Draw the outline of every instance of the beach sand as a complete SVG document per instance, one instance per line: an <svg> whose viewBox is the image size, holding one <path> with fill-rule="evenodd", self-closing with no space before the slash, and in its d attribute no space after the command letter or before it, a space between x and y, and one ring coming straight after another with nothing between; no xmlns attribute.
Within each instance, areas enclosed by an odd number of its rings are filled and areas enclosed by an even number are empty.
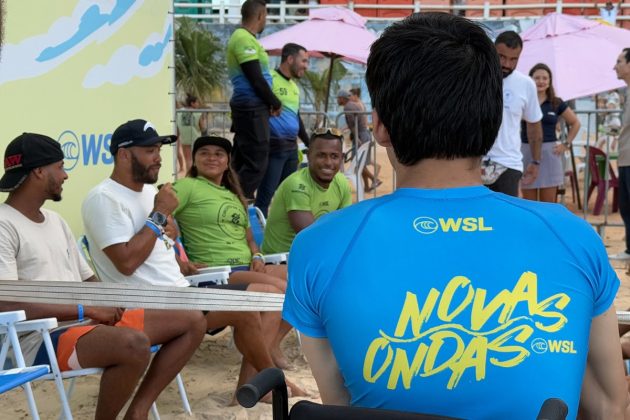
<svg viewBox="0 0 630 420"><path fill-rule="evenodd" d="M171 384L161 395L157 403L161 419L272 419L271 405L262 403L251 409L245 409L241 407L227 407L234 391L240 364L240 355L231 343L231 333L217 338L207 337L182 372L193 414L189 416L183 411L175 383ZM317 388L303 355L299 349L295 335L292 331L283 344L283 348L295 369L285 372L288 377L306 389L312 397L312 401L319 402ZM78 379L71 402L73 413L76 419L86 419L93 418L99 383L99 376L91 376ZM34 383L34 391L40 414L42 419L59 419L59 407L57 394L52 382ZM17 389L0 396L0 419L16 419L29 418L25 397L21 390ZM630 305L630 280L623 263L613 263L622 283L615 303L618 309L627 309ZM377 147L377 160L383 167L379 176L384 181L377 194L382 195L392 191L393 184L391 167L382 148ZM609 227L605 229L604 239L608 253L615 253L623 250L624 229L617 227ZM571 203L570 190L566 205L573 211L577 211L577 207ZM620 223L620 215L616 213L608 219L613 223ZM589 216L589 221L598 222L603 220L602 216L597 217ZM303 398L291 398L291 404Z"/></svg>

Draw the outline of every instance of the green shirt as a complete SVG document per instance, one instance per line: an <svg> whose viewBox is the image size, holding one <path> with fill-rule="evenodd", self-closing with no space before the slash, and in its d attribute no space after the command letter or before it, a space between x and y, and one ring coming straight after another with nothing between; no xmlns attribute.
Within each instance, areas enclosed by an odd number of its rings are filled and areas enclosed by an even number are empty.
<svg viewBox="0 0 630 420"><path fill-rule="evenodd" d="M261 67L261 71L267 83L271 86L272 79L269 67L269 58L265 50L255 37L250 32L243 28L237 28L231 36L228 42L226 56L228 74L233 86L233 94L231 100L231 104L239 106L247 106L264 105L263 101L257 95L249 81L242 71L240 64L257 59Z"/></svg>
<svg viewBox="0 0 630 420"><path fill-rule="evenodd" d="M310 211L316 220L323 215L350 205L353 200L349 183L343 174L337 173L327 189L323 188L313 180L308 167L299 170L285 179L278 188L273 198L264 234L264 238L261 251L266 254L284 252L288 252L296 234L289 222L288 211Z"/></svg>
<svg viewBox="0 0 630 420"><path fill-rule="evenodd" d="M193 178L187 177L175 182L173 186L175 190L179 201L179 205L173 214L178 222L184 246L191 261L204 263L210 266L229 265L249 265L251 258L251 254L246 237L246 231L249 226L249 220L245 209L237 196L224 187L216 185L202 177Z"/></svg>

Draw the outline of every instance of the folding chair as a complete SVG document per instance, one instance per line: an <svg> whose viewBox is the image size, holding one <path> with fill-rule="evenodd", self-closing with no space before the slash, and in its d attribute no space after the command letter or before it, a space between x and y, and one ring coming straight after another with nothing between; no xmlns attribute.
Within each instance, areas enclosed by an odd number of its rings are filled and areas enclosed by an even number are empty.
<svg viewBox="0 0 630 420"><path fill-rule="evenodd" d="M354 156L349 159L346 159L346 163L349 160L350 164L344 168L344 174L351 183L355 189L357 194L357 201L361 201L364 200L364 187L362 173L365 168L372 139L360 145L356 150ZM354 148L348 153L351 155Z"/></svg>
<svg viewBox="0 0 630 420"><path fill-rule="evenodd" d="M39 416L32 390L30 386L30 382L49 373L51 369L46 365L41 365L26 367L19 342L15 325L19 322L26 319L25 311L0 312L0 334L2 338L0 350L0 394L22 385L25 393L30 413L35 420L39 420ZM13 348L13 354L17 367L8 370L4 370L5 363L8 353L9 347Z"/></svg>
<svg viewBox="0 0 630 420"><path fill-rule="evenodd" d="M271 391L273 403L272 404L273 420L313 420L317 419L338 420L360 420L364 419L379 420L409 420L413 419L428 420L454 420L454 418L437 415L403 412L398 411L345 406L322 405L307 401L299 401L288 411L288 394L283 372L276 368L269 368L260 372L247 383L239 388L236 395L239 403L246 408L252 408L264 396ZM537 419L554 420L564 420L568 413L568 407L562 400L555 398L549 398L542 405Z"/></svg>
<svg viewBox="0 0 630 420"><path fill-rule="evenodd" d="M250 205L248 208L248 214L251 228L254 239L259 248L260 246L261 248L264 237L264 230L266 226L266 219L261 210L257 207ZM267 264L280 264L288 262L288 253L277 253L275 254L268 254L264 255L264 262Z"/></svg>

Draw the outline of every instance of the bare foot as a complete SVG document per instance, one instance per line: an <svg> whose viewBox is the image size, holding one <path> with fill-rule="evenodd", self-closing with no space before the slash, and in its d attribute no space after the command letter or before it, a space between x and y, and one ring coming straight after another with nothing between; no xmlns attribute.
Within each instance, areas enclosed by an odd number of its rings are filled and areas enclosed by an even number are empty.
<svg viewBox="0 0 630 420"><path fill-rule="evenodd" d="M308 397L309 395L308 393L296 384L286 378L285 379L288 388L289 394L292 397L297 397L299 396L304 397Z"/></svg>
<svg viewBox="0 0 630 420"><path fill-rule="evenodd" d="M279 347L271 348L271 356L272 360L277 367L283 370L293 370L293 367L288 360Z"/></svg>

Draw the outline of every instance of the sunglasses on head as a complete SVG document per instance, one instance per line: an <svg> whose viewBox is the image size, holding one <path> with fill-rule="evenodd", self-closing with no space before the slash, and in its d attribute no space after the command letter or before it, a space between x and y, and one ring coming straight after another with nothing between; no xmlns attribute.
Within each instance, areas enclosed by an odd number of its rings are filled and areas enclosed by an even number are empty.
<svg viewBox="0 0 630 420"><path fill-rule="evenodd" d="M311 138L313 138L317 136L321 136L330 135L338 138L342 140L343 140L344 137L342 132L340 129L332 127L319 127L321 128L316 128L312 133Z"/></svg>

